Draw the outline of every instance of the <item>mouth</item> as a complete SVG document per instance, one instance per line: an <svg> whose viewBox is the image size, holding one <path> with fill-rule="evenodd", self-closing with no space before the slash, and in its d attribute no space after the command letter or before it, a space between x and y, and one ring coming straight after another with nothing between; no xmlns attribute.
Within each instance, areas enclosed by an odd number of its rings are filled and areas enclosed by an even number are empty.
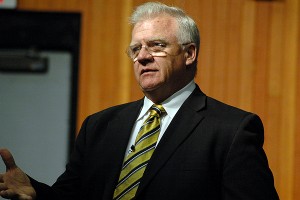
<svg viewBox="0 0 300 200"><path fill-rule="evenodd" d="M159 70L151 69L144 69L141 71L141 75L149 73L157 72Z"/></svg>

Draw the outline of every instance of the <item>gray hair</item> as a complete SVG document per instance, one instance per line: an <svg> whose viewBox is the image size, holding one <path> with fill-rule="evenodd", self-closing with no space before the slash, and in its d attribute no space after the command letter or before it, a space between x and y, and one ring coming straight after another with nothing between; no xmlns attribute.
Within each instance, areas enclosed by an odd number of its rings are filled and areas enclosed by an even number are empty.
<svg viewBox="0 0 300 200"><path fill-rule="evenodd" d="M200 36L199 31L196 24L194 20L187 15L182 9L175 7L168 6L164 4L157 2L148 2L137 7L135 11L133 13L130 18L130 22L133 26L137 24L139 22L148 19L150 19L156 16L164 13L169 15L173 17L177 20L178 26L178 31L177 36L178 40L181 44L186 43L192 42L195 43L197 49L197 53L198 55L200 44Z"/></svg>

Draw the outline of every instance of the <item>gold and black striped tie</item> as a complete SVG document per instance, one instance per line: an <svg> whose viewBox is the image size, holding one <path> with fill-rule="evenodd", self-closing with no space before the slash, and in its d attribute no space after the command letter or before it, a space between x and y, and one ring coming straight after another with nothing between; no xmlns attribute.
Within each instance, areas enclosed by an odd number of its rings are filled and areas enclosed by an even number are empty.
<svg viewBox="0 0 300 200"><path fill-rule="evenodd" d="M145 121L140 129L135 142L135 147L132 153L127 156L124 161L123 166L116 189L115 188L113 199L116 200L122 199L124 200L131 199L134 197L140 183L140 179L141 179L148 163L155 149L157 141L160 131L160 118L161 114L165 112L164 108L160 105L153 105L150 109L150 115Z"/></svg>

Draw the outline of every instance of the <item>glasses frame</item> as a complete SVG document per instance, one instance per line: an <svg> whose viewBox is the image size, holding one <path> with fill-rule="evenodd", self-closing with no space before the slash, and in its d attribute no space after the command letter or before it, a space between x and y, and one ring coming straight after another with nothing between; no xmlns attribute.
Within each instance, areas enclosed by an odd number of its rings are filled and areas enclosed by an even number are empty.
<svg viewBox="0 0 300 200"><path fill-rule="evenodd" d="M168 55L168 52L163 49L161 49L151 50L152 47L150 47L147 45L133 45L140 48L138 53L134 56L134 53L132 53L132 46L127 47L126 52L127 56L135 62L137 61L137 58L139 54L143 47L152 57L163 57ZM186 45L193 44L193 42L188 42L184 43L178 43L176 44L180 45L184 47L183 49L184 49ZM166 46L169 44L162 43ZM151 40L150 42L152 42ZM165 46L164 48L166 48ZM159 46L158 47L159 49Z"/></svg>

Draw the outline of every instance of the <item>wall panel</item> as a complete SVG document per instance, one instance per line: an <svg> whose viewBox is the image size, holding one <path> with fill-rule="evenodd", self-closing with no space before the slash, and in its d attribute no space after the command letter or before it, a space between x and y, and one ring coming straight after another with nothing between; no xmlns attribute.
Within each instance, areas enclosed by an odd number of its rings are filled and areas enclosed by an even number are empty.
<svg viewBox="0 0 300 200"><path fill-rule="evenodd" d="M265 130L269 136L265 138L267 145L265 145L265 148L268 153L269 157L269 162L272 167L274 175L278 181L280 174L280 160L278 156L280 152L280 139L280 133L281 125L280 121L282 120L281 111L282 101L282 78L283 50L283 39L282 41L283 33L283 28L284 5L281 3L273 3L271 8L270 25L269 42L268 46L269 48L267 81L266 83L267 87L266 89L267 95L266 114L264 122L265 122ZM279 183L277 180L277 184Z"/></svg>
<svg viewBox="0 0 300 200"><path fill-rule="evenodd" d="M300 37L298 37L298 44L297 63L297 76L297 95L296 100L297 98L296 105L296 129L295 134L296 132L295 145L295 155L294 170L295 168L294 175L295 179L293 184L294 186L294 199L300 199L300 194L299 190L300 186L300 148L300 124L299 126L300 118L300 114L299 116L300 110ZM300 22L300 2L298 5L298 25Z"/></svg>

